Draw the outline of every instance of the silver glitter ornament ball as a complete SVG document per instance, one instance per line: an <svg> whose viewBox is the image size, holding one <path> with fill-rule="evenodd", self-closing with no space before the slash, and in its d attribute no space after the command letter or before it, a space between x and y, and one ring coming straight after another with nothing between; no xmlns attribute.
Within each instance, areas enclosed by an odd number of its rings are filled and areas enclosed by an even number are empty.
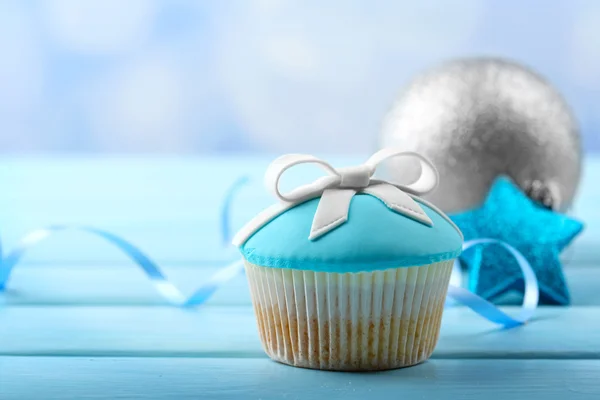
<svg viewBox="0 0 600 400"><path fill-rule="evenodd" d="M476 207L483 202L495 178L500 175L508 175L532 198L548 208L564 211L571 205L579 182L581 169L581 152L579 130L574 116L563 98L547 81L526 67L506 60L487 58L454 60L417 76L401 94L382 124L381 146L397 146L408 151L417 151L431 159L440 172L440 185L426 197L447 212L457 212ZM409 160L394 162L388 172L400 182L408 183L417 176L419 165Z"/></svg>

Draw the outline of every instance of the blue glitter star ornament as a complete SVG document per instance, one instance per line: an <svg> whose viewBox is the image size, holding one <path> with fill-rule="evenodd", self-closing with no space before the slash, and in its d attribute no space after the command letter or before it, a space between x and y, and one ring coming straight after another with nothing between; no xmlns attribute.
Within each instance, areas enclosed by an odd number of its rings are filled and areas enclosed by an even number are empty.
<svg viewBox="0 0 600 400"><path fill-rule="evenodd" d="M536 274L539 283L540 295L540 304L566 305L570 304L570 295L559 258L560 254L583 229L584 225L580 222L542 207L530 199L508 178L501 177L494 182L486 200L480 208L451 216L451 218L463 232L466 241L479 238L492 238L506 242L519 250L530 263ZM493 302L514 291L522 295L524 288L522 275L517 263L509 252L499 246L487 245L494 247L486 248L479 246L461 255L461 261L467 265L469 272L469 289L484 298Z"/></svg>

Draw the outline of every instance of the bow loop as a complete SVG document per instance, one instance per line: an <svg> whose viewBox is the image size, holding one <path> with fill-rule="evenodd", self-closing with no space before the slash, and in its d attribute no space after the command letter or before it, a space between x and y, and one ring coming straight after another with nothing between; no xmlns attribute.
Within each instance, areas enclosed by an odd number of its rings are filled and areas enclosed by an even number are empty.
<svg viewBox="0 0 600 400"><path fill-rule="evenodd" d="M412 158L419 161L420 169L420 174L416 181L408 185L404 185L394 184L394 185L407 192L420 196L428 193L434 190L437 186L439 179L439 175L437 170L431 161L419 153L399 151L398 149L391 148L387 148L379 151L369 158L365 164L376 168L378 165L387 160L405 158Z"/></svg>
<svg viewBox="0 0 600 400"><path fill-rule="evenodd" d="M311 155L299 154L289 154L277 158L268 166L264 179L265 185L270 192L283 203L299 203L317 196L330 186L337 184L340 180L339 173L328 163L318 158ZM330 174L309 184L300 186L287 193L282 193L279 187L279 183L284 172L299 164L315 164Z"/></svg>

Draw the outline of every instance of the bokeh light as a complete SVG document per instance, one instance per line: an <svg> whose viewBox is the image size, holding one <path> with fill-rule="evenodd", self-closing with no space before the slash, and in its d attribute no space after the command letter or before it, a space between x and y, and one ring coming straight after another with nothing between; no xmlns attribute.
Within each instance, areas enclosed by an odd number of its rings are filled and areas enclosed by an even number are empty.
<svg viewBox="0 0 600 400"><path fill-rule="evenodd" d="M168 0L42 0L31 2L5 1L0 4L0 152L127 152L212 153L226 151L268 152L297 151L348 153L370 153L377 145L382 119L403 85L418 72L453 57L486 55L513 58L539 71L563 92L582 123L582 133L587 151L599 151L600 102L595 94L600 86L600 24L600 4L587 0L543 2L463 0L450 3L441 0L369 2L336 0L327 2L291 0L206 1Z"/></svg>

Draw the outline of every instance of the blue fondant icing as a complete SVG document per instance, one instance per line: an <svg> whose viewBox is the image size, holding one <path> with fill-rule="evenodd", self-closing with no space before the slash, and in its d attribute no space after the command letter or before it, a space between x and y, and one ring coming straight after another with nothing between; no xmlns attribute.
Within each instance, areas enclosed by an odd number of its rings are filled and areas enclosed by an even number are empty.
<svg viewBox="0 0 600 400"><path fill-rule="evenodd" d="M278 216L253 234L240 248L243 255L250 263L262 266L328 272L352 272L371 271L397 267L424 265L456 258L461 254L462 238L458 231L443 217L425 204L421 204L422 209L431 219L433 223L431 227L415 221L391 210L377 198L366 194L357 194L352 199L347 222L321 237L312 241L308 239L314 215L320 198L316 198L300 204Z"/></svg>

